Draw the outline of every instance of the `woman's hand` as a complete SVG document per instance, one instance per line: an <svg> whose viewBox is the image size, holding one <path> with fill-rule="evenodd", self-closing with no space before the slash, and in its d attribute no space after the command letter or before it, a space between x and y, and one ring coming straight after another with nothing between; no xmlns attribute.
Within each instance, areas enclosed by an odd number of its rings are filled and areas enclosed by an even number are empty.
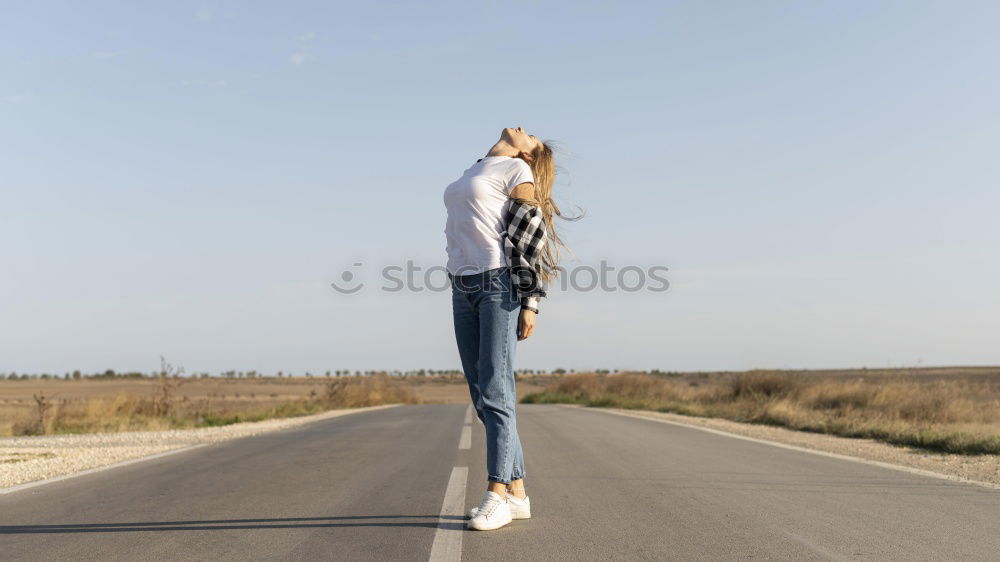
<svg viewBox="0 0 1000 562"><path fill-rule="evenodd" d="M517 336L518 334L518 341L522 341L528 338L534 331L536 320L536 313L532 311L522 308L519 313Z"/></svg>

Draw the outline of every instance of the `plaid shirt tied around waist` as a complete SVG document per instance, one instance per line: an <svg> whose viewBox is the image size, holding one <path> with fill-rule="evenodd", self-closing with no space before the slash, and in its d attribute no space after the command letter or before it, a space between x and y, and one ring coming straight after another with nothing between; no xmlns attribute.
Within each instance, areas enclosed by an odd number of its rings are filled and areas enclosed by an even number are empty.
<svg viewBox="0 0 1000 562"><path fill-rule="evenodd" d="M506 230L503 234L503 241L505 256L511 272L511 279L515 287L522 307L538 312L539 299L546 296L545 287L541 277L541 257L546 241L545 222L540 208L527 202L511 198L505 217Z"/></svg>

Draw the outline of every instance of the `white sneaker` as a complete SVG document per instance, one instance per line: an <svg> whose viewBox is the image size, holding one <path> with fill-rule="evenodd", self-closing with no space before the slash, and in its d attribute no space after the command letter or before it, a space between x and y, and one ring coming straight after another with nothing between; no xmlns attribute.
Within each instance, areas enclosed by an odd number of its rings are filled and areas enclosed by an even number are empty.
<svg viewBox="0 0 1000 562"><path fill-rule="evenodd" d="M527 495L523 500L511 494L507 494L508 503L512 518L513 520L531 519L530 500ZM468 511L467 517L470 519L475 517L479 508L478 506L473 506Z"/></svg>
<svg viewBox="0 0 1000 562"><path fill-rule="evenodd" d="M483 499L477 510L476 516L469 520L467 525L469 529L478 530L494 530L509 524L512 520L511 513L507 499L489 490L484 495Z"/></svg>

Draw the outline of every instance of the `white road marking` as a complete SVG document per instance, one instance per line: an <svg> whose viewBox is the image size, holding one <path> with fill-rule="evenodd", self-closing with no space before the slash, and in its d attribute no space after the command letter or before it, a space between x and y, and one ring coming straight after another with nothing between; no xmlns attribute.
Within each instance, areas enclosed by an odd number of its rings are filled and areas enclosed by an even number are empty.
<svg viewBox="0 0 1000 562"><path fill-rule="evenodd" d="M94 468L41 480L34 481L0 489L0 495L14 493L22 490L99 472L125 466L163 457L199 448L208 444L203 443L171 450L151 455L130 459L113 464Z"/></svg>
<svg viewBox="0 0 1000 562"><path fill-rule="evenodd" d="M471 448L471 425L464 425L462 431L458 447L461 450L467 450Z"/></svg>
<svg viewBox="0 0 1000 562"><path fill-rule="evenodd" d="M468 424L472 423L473 419L473 414L474 410L472 405L470 404L466 410L465 419L464 423Z"/></svg>
<svg viewBox="0 0 1000 562"><path fill-rule="evenodd" d="M980 486L993 489L1000 489L1000 484L973 480L951 475L943 474L921 469L858 457L823 451L757 438L740 435L719 430L676 421L650 417L637 414L594 408L585 408L590 411L599 411L604 413L675 425L707 432L724 436L801 452L876 466L893 470L951 481Z"/></svg>
<svg viewBox="0 0 1000 562"><path fill-rule="evenodd" d="M435 534L429 558L429 562L456 562L461 560L462 550L462 539L465 527L464 516L465 495L468 476L468 467L462 466L455 466L452 470L443 500L438 527Z"/></svg>

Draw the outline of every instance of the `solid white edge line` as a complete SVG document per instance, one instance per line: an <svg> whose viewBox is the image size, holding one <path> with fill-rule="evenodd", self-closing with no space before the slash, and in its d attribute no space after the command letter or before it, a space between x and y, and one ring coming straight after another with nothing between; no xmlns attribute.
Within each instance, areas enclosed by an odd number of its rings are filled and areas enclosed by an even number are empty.
<svg viewBox="0 0 1000 562"><path fill-rule="evenodd" d="M473 406L470 404L466 410L464 423L468 424L472 423L473 417Z"/></svg>
<svg viewBox="0 0 1000 562"><path fill-rule="evenodd" d="M472 430L471 425L464 425L462 431L458 447L461 450L467 450L471 448L471 438Z"/></svg>
<svg viewBox="0 0 1000 562"><path fill-rule="evenodd" d="M77 477L147 461L156 459L206 446L208 443L202 443L185 447L170 450L150 455L129 459L116 463L84 470L79 472L70 473L46 479L29 482L6 488L0 488L0 495L8 494Z"/></svg>
<svg viewBox="0 0 1000 562"><path fill-rule="evenodd" d="M955 482L975 485L992 489L1000 490L1000 484L973 480L961 477L934 472L927 470L831 452L817 450L779 442L745 436L724 431L676 421L657 418L632 413L616 411L599 408L583 408L572 405L563 405L565 406L633 418L674 425L698 430L733 438L821 456L856 462L893 470Z"/></svg>
<svg viewBox="0 0 1000 562"><path fill-rule="evenodd" d="M462 552L462 539L465 525L463 520L465 496L469 469L465 466L455 466L452 470L445 493L440 514L441 515L432 545L429 557L429 562L456 562L461 560ZM445 519L446 515L454 518Z"/></svg>

